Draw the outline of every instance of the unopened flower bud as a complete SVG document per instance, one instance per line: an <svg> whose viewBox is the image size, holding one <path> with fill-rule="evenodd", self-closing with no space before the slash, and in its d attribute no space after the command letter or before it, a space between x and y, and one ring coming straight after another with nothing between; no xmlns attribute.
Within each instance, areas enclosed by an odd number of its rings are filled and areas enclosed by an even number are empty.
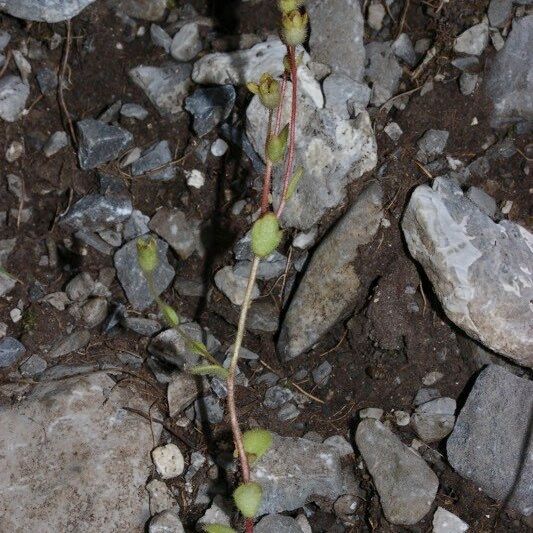
<svg viewBox="0 0 533 533"><path fill-rule="evenodd" d="M279 226L279 221L275 214L271 212L264 215L255 222L252 228L251 236L252 250L257 257L266 257L276 250L280 243L282 238L282 232Z"/></svg>
<svg viewBox="0 0 533 533"><path fill-rule="evenodd" d="M160 308L163 316L165 320L169 326L175 328L180 325L180 319L174 308L167 304L162 303Z"/></svg>
<svg viewBox="0 0 533 533"><path fill-rule="evenodd" d="M263 105L268 109L273 109L277 108L281 100L281 91L279 82L273 78L270 74L266 73L262 75L258 84L252 83L247 83L247 88L253 93L258 95Z"/></svg>
<svg viewBox="0 0 533 533"><path fill-rule="evenodd" d="M278 135L272 135L268 140L266 146L266 154L269 160L274 164L280 163L284 160L285 154L287 147L289 128L288 123Z"/></svg>
<svg viewBox="0 0 533 533"><path fill-rule="evenodd" d="M136 241L138 262L141 269L145 274L150 274L155 270L159 262L158 257L157 243L155 237L149 237L145 238L140 238Z"/></svg>
<svg viewBox="0 0 533 533"><path fill-rule="evenodd" d="M278 0L278 6L280 10L284 13L288 13L292 11L296 10L304 4L304 0Z"/></svg>
<svg viewBox="0 0 533 533"><path fill-rule="evenodd" d="M294 10L288 13L283 13L282 18L282 38L286 45L291 46L297 46L302 44L306 41L308 34L308 26L309 18L307 13L302 13L298 10Z"/></svg>

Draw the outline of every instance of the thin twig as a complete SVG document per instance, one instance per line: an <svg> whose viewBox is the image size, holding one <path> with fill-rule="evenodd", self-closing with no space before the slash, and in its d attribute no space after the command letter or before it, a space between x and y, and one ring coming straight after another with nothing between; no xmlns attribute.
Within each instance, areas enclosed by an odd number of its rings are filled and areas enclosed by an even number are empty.
<svg viewBox="0 0 533 533"><path fill-rule="evenodd" d="M404 6L399 25L396 35L396 38L402 33L405 23L407 15L408 10L410 6L410 0L406 0Z"/></svg>
<svg viewBox="0 0 533 533"><path fill-rule="evenodd" d="M71 22L69 19L66 23L67 33L63 56L62 65L59 78L58 91L58 96L60 107L62 111L64 119L67 123L72 140L73 146L77 146L77 138L64 97L64 93L65 77L67 69L71 42Z"/></svg>
<svg viewBox="0 0 533 533"><path fill-rule="evenodd" d="M339 342L332 348L326 351L319 355L320 359L321 358L336 350L338 348L339 348L344 341L347 336L348 332L348 330L346 329Z"/></svg>
<svg viewBox="0 0 533 533"><path fill-rule="evenodd" d="M380 108L380 112L381 111L386 108L395 101L400 98L414 93L418 91L422 88L422 85L415 88L396 95L391 98L384 103Z"/></svg>

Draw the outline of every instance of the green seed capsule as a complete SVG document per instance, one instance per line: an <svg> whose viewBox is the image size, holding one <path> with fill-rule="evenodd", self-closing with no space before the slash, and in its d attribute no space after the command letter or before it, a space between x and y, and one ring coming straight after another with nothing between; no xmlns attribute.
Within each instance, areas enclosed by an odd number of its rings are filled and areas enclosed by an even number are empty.
<svg viewBox="0 0 533 533"><path fill-rule="evenodd" d="M275 214L271 212L264 215L254 223L251 234L252 240L252 251L259 257L266 257L276 250L280 243L282 238L282 232L279 226L279 221Z"/></svg>
<svg viewBox="0 0 533 533"><path fill-rule="evenodd" d="M267 142L266 149L266 153L269 160L274 164L281 163L284 159L287 148L288 137L289 133L289 128L288 123L278 135L272 135Z"/></svg>
<svg viewBox="0 0 533 533"><path fill-rule="evenodd" d="M233 494L233 498L238 509L245 518L253 518L258 513L262 498L262 488L258 483L252 482L248 482L237 487Z"/></svg>
<svg viewBox="0 0 533 533"><path fill-rule="evenodd" d="M137 249L137 255L139 266L145 274L151 273L157 268L158 262L157 240L153 237L148 237L146 238L140 238L136 241Z"/></svg>

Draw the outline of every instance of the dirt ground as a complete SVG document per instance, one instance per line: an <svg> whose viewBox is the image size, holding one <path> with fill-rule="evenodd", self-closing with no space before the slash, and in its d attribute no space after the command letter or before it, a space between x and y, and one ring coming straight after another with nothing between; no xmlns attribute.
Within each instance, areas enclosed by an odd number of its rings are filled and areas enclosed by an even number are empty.
<svg viewBox="0 0 533 533"><path fill-rule="evenodd" d="M462 400L478 367L464 351L469 342L444 316L426 278L410 259L398 224L413 187L430 182L433 176L415 162L416 140L429 128L450 130L446 154L467 163L482 155L493 132L489 124L491 110L481 91L465 98L457 85L458 72L449 62L452 39L457 32L487 9L487 0L451 1L433 18L424 13L424 2L412 1L403 27L413 40L426 36L443 44L441 54L417 82L421 86L431 75L442 74L442 81L424 96L414 92L406 109L375 113L373 117L379 149L378 167L351 186L348 197L353 200L366 183L379 178L385 189L387 214L391 227L379 237L379 245L365 250L358 268L370 290L364 305L332 330L310 354L283 365L276 357L274 336L248 334L246 344L282 377L291 380L302 367L313 369L326 359L334 368L327 387L317 388L309 378L296 383L321 401L310 400L296 421L282 422L260 403L266 387L252 384L239 392L238 402L244 427L252 420L283 435L300 436L313 430L325 437L354 429L358 410L367 407L409 411L424 374L439 370L444 376L437 386L442 395ZM24 139L26 155L12 164L4 162L0 178L0 212L21 208L7 189L7 173L21 175L34 212L30 222L17 224L17 216L10 217L7 228L0 228L0 238L18 237L18 243L5 267L21 281L7 299L0 301L0 320L9 324L10 334L21 339L30 353L38 353L76 321L68 314L36 302L36 296L62 290L73 274L84 270L96 276L100 267L112 266L112 258L88 249L62 255L60 270L37 266L48 236L60 244L66 236L57 225L58 216L76 199L96 189L96 173L79 170L73 148L47 160L39 148L51 133L64 127L56 96L40 98L33 82L30 113L14 124L3 123L0 132L0 154L14 141ZM203 262L196 257L175 264L179 276L212 282L213 272L232 261L231 248L246 230L229 211L237 200L257 197L251 186L255 174L247 159L234 146L221 160L210 156L205 165L195 158L195 139L186 113L174 121L161 119L152 108L148 121L127 123L139 147L147 146L156 140L168 139L179 163L177 179L164 184L141 178L131 180L112 165L105 170L123 178L132 193L134 207L151 216L159 206L177 207L206 221L207 254ZM99 1L74 20L67 104L74 120L96 116L118 98L151 107L143 93L128 80L127 70L140 64L161 63L163 52L150 44L149 34L139 40ZM429 458L441 481L436 501L465 520L473 532L503 531L520 532L529 528L516 513L500 510L496 502L480 493L474 485L456 475L438 452ZM231 49L240 33L272 34L276 17L269 2L250 3L195 0L191 2L199 12L214 17L220 37L213 44L218 50ZM509 218L531 228L530 184L524 178L526 139L517 137L514 144L521 150L509 158L493 162L488 175L473 177L472 185L480 185L500 203L510 200L514 203ZM225 297L214 289L210 299L181 298L171 289L162 295L182 313L208 327L226 345L231 344L236 329L230 322L235 312ZM61 363L113 360L121 350L145 356L147 339L122 330L108 334L93 330L91 344L81 352L66 357ZM413 528L390 526L385 520L369 478L361 476L356 455L353 468L368 494L348 531L430 532L432 513ZM178 428L169 421L168 428L199 451L230 449L227 424L201 431ZM29 37L47 43L53 31L65 35L65 25L28 24L5 17L0 19L0 29L7 29L15 42ZM165 390L144 367L134 381L141 394L149 394L165 411ZM207 180L201 191L187 188L182 171L192 168L205 169ZM336 531L334 515L318 509L312 520L313 531ZM405 132L396 146L384 133L383 128L392 118ZM13 324L8 314L21 298L25 301L33 299L20 322ZM263 288L262 294L281 308L280 280ZM249 95L240 90L234 118L241 121ZM203 511L195 507L180 512L186 523L191 526ZM128 303L116 279L112 287L115 302ZM345 210L348 202L324 220L321 232ZM48 54L57 69L61 62L61 47ZM408 428L398 428L407 444L417 435ZM405 76L402 92L418 87ZM483 54L481 68L492 58L493 50ZM255 368L242 365L250 378ZM414 287L414 294L404 294L407 285ZM34 59L34 69L46 64ZM288 236L283 252L288 253L290 240ZM207 138L212 141L218 136L214 130ZM514 133L501 131L499 139ZM87 52L88 40L95 52ZM5 371L0 380L10 380ZM420 312L412 313L415 303Z"/></svg>

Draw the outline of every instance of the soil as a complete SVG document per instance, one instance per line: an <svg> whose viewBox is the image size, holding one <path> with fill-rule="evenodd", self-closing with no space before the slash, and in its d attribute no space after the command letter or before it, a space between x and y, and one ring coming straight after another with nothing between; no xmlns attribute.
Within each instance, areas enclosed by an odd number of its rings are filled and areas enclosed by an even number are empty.
<svg viewBox="0 0 533 533"><path fill-rule="evenodd" d="M480 90L467 98L460 93L457 82L459 72L449 64L452 37L486 12L487 0L445 3L437 16L428 16L426 2L412 1L403 26L413 40L426 36L440 43L443 51L418 80L419 84L438 73L443 79L425 96L413 92L406 110L376 113L373 117L379 148L379 162L374 172L364 176L348 190L351 201L368 182L379 178L385 189L390 228L379 236L379 244L364 251L358 269L369 291L365 304L333 329L310 354L283 365L276 357L274 336L247 334L245 345L256 353L284 379L291 380L302 367L311 370L327 359L334 369L327 386L318 388L309 377L296 383L321 401L310 399L296 421L282 422L260 403L266 387L254 385L239 390L238 403L244 428L256 422L283 435L300 436L313 430L325 437L353 430L360 408L382 407L390 418L391 410L412 410L412 401L426 373L439 370L445 376L436 385L443 396L462 399L478 368L461 347L470 342L444 316L425 277L410 259L398 224L413 187L433 180L430 172L415 163L416 140L429 128L450 130L446 154L467 163L483 154L485 141L495 134L489 124L491 109ZM148 121L125 124L141 147L166 138L179 159L177 180L161 184L142 178L131 179L112 164L105 170L124 179L132 194L134 207L151 216L159 206L176 206L205 221L206 258L174 262L179 276L212 282L213 272L232 261L231 247L248 229L229 212L236 200L258 197L251 185L256 174L238 149L232 148L221 161L209 156L205 164L197 158L189 117L185 113L173 121L160 118L140 90L128 80L127 70L140 64L160 64L164 53L150 44L149 31L144 38L133 38L129 29L105 7L105 2L97 2L73 21L73 36L66 103L74 121L96 116L116 100L141 103L152 110ZM8 313L21 299L27 303L29 295L60 291L74 274L83 270L97 277L99 268L112 265L112 258L80 246L76 253L62 254L60 268L39 267L39 257L46 253L45 240L50 237L60 244L66 236L57 225L58 216L76 199L96 189L96 172L80 171L73 148L47 160L39 148L52 132L65 127L56 96L40 98L33 82L30 113L14 124L1 123L0 154L15 140L24 139L26 154L15 163L5 163L0 178L0 211L15 210L6 228L0 228L1 238L17 237L17 245L5 267L21 281L7 299L0 301L0 320L9 324L9 334L22 339L30 354L41 351L77 322L71 315L35 301L29 303L20 322L13 324ZM524 531L528 528L517 513L503 510L474 485L456 475L438 452L432 461L442 480L435 504L446 507L468 523L472 532ZM200 13L214 17L219 38L213 43L218 50L232 48L244 32L265 36L275 29L276 14L270 1L251 2L190 1ZM472 184L482 185L498 202L513 201L509 218L531 228L530 186L523 171L526 160L519 151L509 159L493 162L488 175L474 177ZM236 329L226 318L236 312L215 288L208 299L180 298L173 289L162 295L183 314L197 320L226 345L232 344ZM94 330L89 347L62 359L60 363L114 361L122 350L146 357L147 340L122 330L108 334ZM352 466L369 495L354 517L353 532L430 532L432 512L422 522L408 529L387 524L369 478L359 473L357 455ZM167 429L193 446L187 451L231 450L227 423L199 432L190 428L179 428L169 419ZM10 31L14 43L30 38L47 42L54 31L65 36L65 25L28 24L6 17L0 19L0 28ZM7 191L7 174L22 176L34 215L28 223L17 224L18 202ZM143 393L151 395L165 413L165 390L145 367L136 376L123 376ZM336 531L334 515L317 509L311 521L314 532ZM207 184L200 190L187 188L183 172L191 167L205 170ZM271 301L281 308L280 280L263 287L264 301ZM396 120L404 132L397 146L382 131L389 120ZM233 120L239 125L249 96L241 89ZM182 507L181 516L190 527L204 510ZM327 215L320 228L322 235L350 204ZM48 52L47 66L59 68L63 49ZM112 287L115 302L128 303L116 279ZM405 443L416 437L409 428L400 428ZM524 153L527 139L516 137L515 144ZM255 369L243 364L243 370L252 378ZM492 56L489 50L482 58L482 69ZM407 81L401 90L407 91L417 86ZM512 130L496 133L501 138L513 134ZM33 60L34 71L46 62ZM405 295L406 285L414 288L414 294ZM11 381L6 370L0 380ZM288 253L289 234L283 251ZM206 140L216 140L215 131ZM89 41L95 50L87 51ZM292 259L300 257L294 249Z"/></svg>

